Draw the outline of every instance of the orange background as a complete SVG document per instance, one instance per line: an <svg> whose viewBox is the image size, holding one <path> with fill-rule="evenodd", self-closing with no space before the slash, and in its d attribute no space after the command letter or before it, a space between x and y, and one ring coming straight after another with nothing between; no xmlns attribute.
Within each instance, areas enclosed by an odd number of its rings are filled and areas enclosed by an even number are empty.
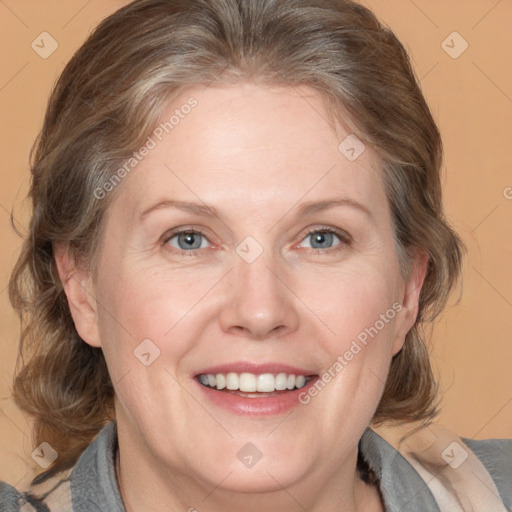
<svg viewBox="0 0 512 512"><path fill-rule="evenodd" d="M508 0L394 0L386 1L366 0L365 4L393 29L409 51L417 74L445 142L444 186L447 215L468 246L460 304L449 307L434 331L433 361L441 380L443 408L439 422L461 435L475 438L512 437L512 232L512 69L510 57L512 49L512 2ZM30 468L35 466L30 455L34 448L30 438L30 421L17 410L9 396L17 349L18 321L9 304L6 287L21 242L10 226L9 213L13 207L18 226L23 230L28 218L23 200L29 183L28 152L41 126L46 102L52 86L65 64L98 21L127 2L119 0L44 0L1 0L0 5L0 42L4 55L0 69L0 98L2 154L0 198L0 399L0 478L21 487L28 477ZM45 60L30 47L33 41L40 41L41 32L49 32L59 47ZM445 50L459 53L465 40L469 47L454 59Z"/></svg>

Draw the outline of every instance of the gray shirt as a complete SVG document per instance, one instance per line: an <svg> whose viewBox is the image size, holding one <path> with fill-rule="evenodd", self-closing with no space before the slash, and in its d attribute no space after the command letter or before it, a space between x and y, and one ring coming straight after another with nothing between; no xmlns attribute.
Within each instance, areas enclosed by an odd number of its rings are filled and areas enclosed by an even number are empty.
<svg viewBox="0 0 512 512"><path fill-rule="evenodd" d="M99 435L84 452L72 470L65 475L46 483L44 488L35 489L29 492L20 492L8 484L0 482L0 512L125 512L117 483L114 464L117 447L116 424L112 422L103 428ZM443 512L452 508L441 508L431 489L412 464L397 450L371 429L367 429L361 439L360 450L364 458L379 480L379 486L387 512ZM497 493L506 511L512 511L512 440L490 440L480 441L464 439L465 446L470 448L488 472L497 489L490 492ZM458 510L470 511L479 509L463 505Z"/></svg>

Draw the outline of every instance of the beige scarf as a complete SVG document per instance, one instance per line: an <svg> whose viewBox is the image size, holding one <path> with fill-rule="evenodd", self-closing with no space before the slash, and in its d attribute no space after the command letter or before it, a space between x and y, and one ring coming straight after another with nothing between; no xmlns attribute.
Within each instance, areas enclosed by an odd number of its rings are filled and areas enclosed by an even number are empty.
<svg viewBox="0 0 512 512"><path fill-rule="evenodd" d="M405 457L418 473L432 492L442 512L508 512L500 499L499 493L491 477L479 459L463 441L460 437L437 424L425 426L408 424L403 426L381 427L374 428L374 430Z"/></svg>

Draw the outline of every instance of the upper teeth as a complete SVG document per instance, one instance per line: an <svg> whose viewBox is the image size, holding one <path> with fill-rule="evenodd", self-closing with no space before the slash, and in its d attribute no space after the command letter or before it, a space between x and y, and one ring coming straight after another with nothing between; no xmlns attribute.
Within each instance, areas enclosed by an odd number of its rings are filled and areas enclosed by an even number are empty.
<svg viewBox="0 0 512 512"><path fill-rule="evenodd" d="M198 376L199 381L204 385L221 390L225 388L228 390L239 390L243 392L272 392L278 390L292 390L295 388L302 388L307 382L309 378L303 375L299 375L280 373L274 375L270 373L263 374L241 373L226 373L228 374L219 373L217 374L202 374Z"/></svg>

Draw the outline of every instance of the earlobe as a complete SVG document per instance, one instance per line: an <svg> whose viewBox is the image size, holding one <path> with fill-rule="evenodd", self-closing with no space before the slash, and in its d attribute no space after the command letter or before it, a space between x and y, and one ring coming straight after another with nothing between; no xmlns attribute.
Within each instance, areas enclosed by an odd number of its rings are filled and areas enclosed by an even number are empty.
<svg viewBox="0 0 512 512"><path fill-rule="evenodd" d="M405 285L401 306L401 312L400 316L401 322L398 328L396 341L393 347L393 356L401 350L407 334L414 325L418 316L420 295L427 271L429 258L427 254L424 250L417 249L410 254L410 270L408 278Z"/></svg>
<svg viewBox="0 0 512 512"><path fill-rule="evenodd" d="M54 251L56 263L60 279L62 283L72 317L77 331L80 337L87 343L92 346L97 347L101 346L98 329L97 304L94 295L94 290L91 275L89 271L78 267L74 256L65 246L57 246Z"/></svg>

